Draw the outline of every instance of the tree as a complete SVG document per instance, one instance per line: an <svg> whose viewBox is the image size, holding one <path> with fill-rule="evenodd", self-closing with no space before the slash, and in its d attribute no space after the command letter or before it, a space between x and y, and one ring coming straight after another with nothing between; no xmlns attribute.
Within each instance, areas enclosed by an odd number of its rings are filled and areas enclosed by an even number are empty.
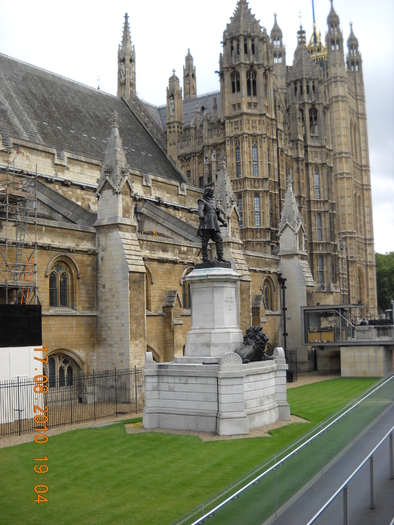
<svg viewBox="0 0 394 525"><path fill-rule="evenodd" d="M389 253L383 254L375 253L376 264L377 284L378 307L381 312L392 308L391 302L394 298L394 251Z"/></svg>

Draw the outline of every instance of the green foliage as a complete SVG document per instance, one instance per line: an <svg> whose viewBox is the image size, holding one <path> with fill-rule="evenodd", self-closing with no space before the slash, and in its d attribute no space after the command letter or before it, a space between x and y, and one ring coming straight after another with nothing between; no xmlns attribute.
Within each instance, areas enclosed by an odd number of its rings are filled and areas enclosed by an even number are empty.
<svg viewBox="0 0 394 525"><path fill-rule="evenodd" d="M378 306L382 312L387 309L391 309L391 302L394 298L394 252L383 254L375 253L376 265L377 284Z"/></svg>
<svg viewBox="0 0 394 525"><path fill-rule="evenodd" d="M160 525L169 524L277 453L329 415L370 386L374 379L336 379L288 390L288 398L292 412L306 419L310 423L297 423L273 430L272 437L221 440L205 442L194 436L153 433L127 434L123 423L103 427L77 430L50 437L48 442L40 445L33 442L0 450L0 470L3 476L4 488L0 494L0 524L28 525L38 523L54 524L107 525L122 523ZM33 488L38 483L47 484L49 491L45 495L49 502L35 503L36 495ZM48 474L34 474L34 464L48 464ZM34 461L46 455L49 461Z"/></svg>

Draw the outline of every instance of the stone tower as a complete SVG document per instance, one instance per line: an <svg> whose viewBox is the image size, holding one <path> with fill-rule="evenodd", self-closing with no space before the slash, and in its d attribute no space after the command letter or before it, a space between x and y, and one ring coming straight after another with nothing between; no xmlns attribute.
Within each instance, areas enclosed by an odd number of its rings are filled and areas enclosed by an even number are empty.
<svg viewBox="0 0 394 525"><path fill-rule="evenodd" d="M126 12L124 24L122 43L119 47L118 52L118 87L117 96L129 101L131 92L136 93L136 81L135 58L135 48L131 43L130 31L128 18L128 14Z"/></svg>
<svg viewBox="0 0 394 525"><path fill-rule="evenodd" d="M354 304L363 303L365 316L371 314L370 305L376 305L376 291L373 250L372 206L371 198L365 101L361 59L358 48L358 43L352 29L348 44L347 64L344 58L344 41L338 16L332 4L327 20L328 30L326 37L328 81L328 100L331 116L331 139L333 151L333 188L337 217L336 240L338 244L339 264L339 280L343 302Z"/></svg>
<svg viewBox="0 0 394 525"><path fill-rule="evenodd" d="M188 49L188 53L185 59L185 65L183 69L183 82L184 100L188 100L193 99L197 97L197 88L196 69L193 63L193 58L190 52L190 49Z"/></svg>
<svg viewBox="0 0 394 525"><path fill-rule="evenodd" d="M242 239L246 249L271 253L271 226L277 226L279 201L279 183L277 170L276 157L275 111L274 104L272 70L273 64L269 37L251 12L246 0L239 0L234 13L223 35L223 52L220 57L220 86L222 122L226 120L226 155L229 160L229 168L238 205L243 221ZM268 214L263 210L272 210ZM268 179L263 185L263 178Z"/></svg>

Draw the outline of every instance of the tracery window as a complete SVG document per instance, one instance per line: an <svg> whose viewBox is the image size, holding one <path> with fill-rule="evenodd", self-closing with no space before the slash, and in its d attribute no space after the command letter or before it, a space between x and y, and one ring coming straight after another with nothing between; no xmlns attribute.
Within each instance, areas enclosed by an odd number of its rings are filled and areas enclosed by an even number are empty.
<svg viewBox="0 0 394 525"><path fill-rule="evenodd" d="M276 37L274 39L274 47L280 47L280 38Z"/></svg>
<svg viewBox="0 0 394 525"><path fill-rule="evenodd" d="M233 72L231 76L232 89L232 93L240 92L240 74L237 72Z"/></svg>
<svg viewBox="0 0 394 525"><path fill-rule="evenodd" d="M317 239L318 241L322 241L323 240L322 229L322 216L321 214L317 214Z"/></svg>
<svg viewBox="0 0 394 525"><path fill-rule="evenodd" d="M260 199L259 195L255 194L254 197L254 212L255 226L259 227L260 225L261 227L261 223L260 204Z"/></svg>
<svg viewBox="0 0 394 525"><path fill-rule="evenodd" d="M71 303L71 289L72 277L69 266L59 260L53 267L49 277L49 303L50 307L69 307Z"/></svg>
<svg viewBox="0 0 394 525"><path fill-rule="evenodd" d="M318 172L316 172L315 175L315 198L317 199L321 199L321 193L320 180L320 176Z"/></svg>
<svg viewBox="0 0 394 525"><path fill-rule="evenodd" d="M310 133L313 135L317 135L318 133L318 127L317 123L318 117L318 113L316 108L313 108L309 110L309 115Z"/></svg>
<svg viewBox="0 0 394 525"><path fill-rule="evenodd" d="M257 89L256 78L257 76L256 71L252 70L253 71L247 71L247 95L249 96L253 96L253 97L257 96Z"/></svg>
<svg viewBox="0 0 394 525"><path fill-rule="evenodd" d="M253 142L252 147L252 161L253 175L254 177L258 177L259 174L258 169L258 150L257 143L255 142Z"/></svg>
<svg viewBox="0 0 394 525"><path fill-rule="evenodd" d="M240 178L241 176L241 155L240 146L238 145L237 144L235 152L236 156L236 174L237 178Z"/></svg>
<svg viewBox="0 0 394 525"><path fill-rule="evenodd" d="M48 364L43 364L43 372L48 378L48 385L50 389L54 388L58 385L60 387L72 386L74 383L74 371L75 365L70 358L61 354L57 354L48 357Z"/></svg>

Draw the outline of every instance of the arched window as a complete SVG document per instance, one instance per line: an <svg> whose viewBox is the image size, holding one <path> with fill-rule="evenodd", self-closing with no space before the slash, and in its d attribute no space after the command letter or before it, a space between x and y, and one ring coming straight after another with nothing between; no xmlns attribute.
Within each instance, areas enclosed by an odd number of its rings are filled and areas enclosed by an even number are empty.
<svg viewBox="0 0 394 525"><path fill-rule="evenodd" d="M280 47L280 38L276 37L274 39L274 47Z"/></svg>
<svg viewBox="0 0 394 525"><path fill-rule="evenodd" d="M247 71L247 95L249 96L253 96L253 97L257 96L256 73L257 72L253 70L251 71Z"/></svg>
<svg viewBox="0 0 394 525"><path fill-rule="evenodd" d="M236 174L237 178L240 178L241 176L241 155L240 146L238 145L237 144L235 152L236 156Z"/></svg>
<svg viewBox="0 0 394 525"><path fill-rule="evenodd" d="M254 56L255 52L255 48L254 39L252 39L251 44L252 53Z"/></svg>
<svg viewBox="0 0 394 525"><path fill-rule="evenodd" d="M274 289L271 281L269 278L265 278L262 285L262 293L264 306L266 310L274 311L273 290Z"/></svg>
<svg viewBox="0 0 394 525"><path fill-rule="evenodd" d="M317 239L318 241L322 241L323 239L323 237L322 232L323 234L322 225L322 216L319 212L317 215Z"/></svg>
<svg viewBox="0 0 394 525"><path fill-rule="evenodd" d="M282 63L282 54L280 53L278 53L277 59L277 63Z"/></svg>
<svg viewBox="0 0 394 525"><path fill-rule="evenodd" d="M152 311L152 287L154 283L153 278L153 276L150 268L146 265L145 266L145 271L146 269L145 278L145 294L146 306L146 310L150 312Z"/></svg>
<svg viewBox="0 0 394 525"><path fill-rule="evenodd" d="M313 135L317 135L318 133L318 124L317 126L318 113L316 108L313 108L309 110L309 115L310 133Z"/></svg>
<svg viewBox="0 0 394 525"><path fill-rule="evenodd" d="M340 50L340 44L338 38L336 41L336 50Z"/></svg>
<svg viewBox="0 0 394 525"><path fill-rule="evenodd" d="M320 176L318 172L316 172L315 175L315 198L317 199L321 199L321 195L320 180Z"/></svg>
<svg viewBox="0 0 394 525"><path fill-rule="evenodd" d="M187 267L183 272L181 277L180 284L182 288L182 303L183 309L191 309L192 303L191 288L190 284L185 278L192 272L194 268L192 267Z"/></svg>
<svg viewBox="0 0 394 525"><path fill-rule="evenodd" d="M247 40L245 37L244 42L244 54L247 54L248 52Z"/></svg>
<svg viewBox="0 0 394 525"><path fill-rule="evenodd" d="M52 268L52 270L49 276L49 303L50 307L69 307L72 301L71 292L71 275L70 268L63 261L58 261Z"/></svg>
<svg viewBox="0 0 394 525"><path fill-rule="evenodd" d="M240 92L240 76L238 72L233 72L231 76L232 89L232 93Z"/></svg>
<svg viewBox="0 0 394 525"><path fill-rule="evenodd" d="M258 169L258 150L257 143L255 142L253 142L252 147L252 161L253 175L254 177L258 177L259 174Z"/></svg>
<svg viewBox="0 0 394 525"><path fill-rule="evenodd" d="M48 364L44 364L43 373L48 376L48 385L49 389L56 388L56 386L61 387L72 386L74 383L74 377L75 373L79 368L77 364L69 357L62 354L49 355Z"/></svg>
<svg viewBox="0 0 394 525"><path fill-rule="evenodd" d="M319 284L324 284L324 258L321 256L320 255L318 259L319 269L318 271L319 275Z"/></svg>
<svg viewBox="0 0 394 525"><path fill-rule="evenodd" d="M331 40L331 50L333 50L334 52L335 48L335 41L333 40Z"/></svg>
<svg viewBox="0 0 394 525"><path fill-rule="evenodd" d="M260 204L260 199L259 195L255 194L254 197L254 214L255 226L259 227L260 225L261 227L261 223Z"/></svg>

